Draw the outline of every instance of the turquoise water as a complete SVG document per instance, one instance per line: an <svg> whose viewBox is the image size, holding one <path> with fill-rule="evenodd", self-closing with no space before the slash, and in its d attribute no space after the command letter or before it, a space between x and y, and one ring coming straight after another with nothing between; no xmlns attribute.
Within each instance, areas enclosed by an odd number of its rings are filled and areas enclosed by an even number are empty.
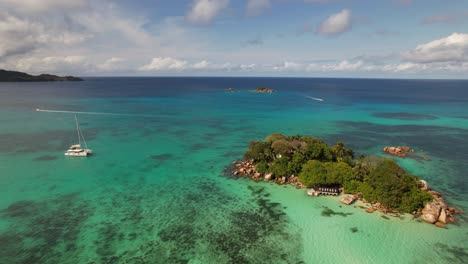
<svg viewBox="0 0 468 264"><path fill-rule="evenodd" d="M272 133L316 135L331 143L337 140L344 140L359 153L382 155L381 150L385 145L410 145L431 161L397 160L405 169L425 179L451 203L460 208L467 208L466 163L468 156L468 81L458 81L235 78L91 78L79 83L13 83L0 85L0 263L395 263L468 263L468 219L466 214L460 215L458 224L442 229L419 222L410 216L386 219L377 213L367 214L358 205L342 206L336 197L309 198L303 191L291 187L233 178L223 173L233 160L240 159L250 141L262 139ZM116 113L124 115L78 115L83 132L95 155L85 159L63 157L63 151L76 140L73 114L36 112L35 108ZM261 84L280 90L275 94L256 94L247 92ZM239 93L223 93L228 86L238 89ZM324 98L324 102L313 101L305 96ZM327 209L334 211L331 215L321 214Z"/></svg>

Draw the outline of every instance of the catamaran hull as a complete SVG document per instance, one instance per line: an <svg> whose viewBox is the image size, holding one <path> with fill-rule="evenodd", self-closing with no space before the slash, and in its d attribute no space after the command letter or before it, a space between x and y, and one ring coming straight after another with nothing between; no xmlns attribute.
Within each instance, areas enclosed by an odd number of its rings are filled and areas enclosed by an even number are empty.
<svg viewBox="0 0 468 264"><path fill-rule="evenodd" d="M68 152L64 153L65 156L76 157L87 157L87 156L92 154L92 151L90 150L83 150L85 151L75 152Z"/></svg>

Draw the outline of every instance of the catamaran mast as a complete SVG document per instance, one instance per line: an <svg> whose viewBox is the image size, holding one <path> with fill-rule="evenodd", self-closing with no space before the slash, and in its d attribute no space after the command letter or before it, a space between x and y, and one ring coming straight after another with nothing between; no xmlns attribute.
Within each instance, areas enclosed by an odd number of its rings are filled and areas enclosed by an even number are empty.
<svg viewBox="0 0 468 264"><path fill-rule="evenodd" d="M79 143L81 146L81 139L80 141L81 136L80 138L80 132L78 123L76 115L75 114L75 118L77 131Z"/></svg>

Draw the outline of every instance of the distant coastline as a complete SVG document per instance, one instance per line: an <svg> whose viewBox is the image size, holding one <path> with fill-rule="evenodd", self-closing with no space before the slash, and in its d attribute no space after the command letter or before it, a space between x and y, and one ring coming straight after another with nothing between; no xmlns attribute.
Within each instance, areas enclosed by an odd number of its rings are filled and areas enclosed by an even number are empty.
<svg viewBox="0 0 468 264"><path fill-rule="evenodd" d="M36 76L21 72L15 71L9 71L0 69L0 82L39 82L62 81L84 81L81 78L72 76L63 76L63 77L55 75L48 74L44 74L38 75Z"/></svg>

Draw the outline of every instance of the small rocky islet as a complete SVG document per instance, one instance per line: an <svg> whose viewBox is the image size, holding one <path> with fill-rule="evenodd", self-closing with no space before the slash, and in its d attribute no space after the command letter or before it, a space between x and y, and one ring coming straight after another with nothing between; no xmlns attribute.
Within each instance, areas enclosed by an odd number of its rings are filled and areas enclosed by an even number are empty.
<svg viewBox="0 0 468 264"><path fill-rule="evenodd" d="M249 92L258 93L274 93L277 91L267 87L258 87L254 90L249 90ZM224 90L226 91L224 92L231 93L236 92L238 91L234 88L228 88Z"/></svg>
<svg viewBox="0 0 468 264"><path fill-rule="evenodd" d="M254 141L249 144L249 148L244 154L244 160L232 162L232 167L229 172L231 175L248 177L256 181L270 181L280 184L290 184L299 189L307 189L307 195L316 196L321 194L332 195L337 195L342 192L346 195L340 200L348 205L358 199L368 204L368 207L361 207L369 213L377 211L396 217L403 213L408 213L428 223L444 228L446 224L456 222L455 216L463 212L448 205L440 193L433 190L426 181L409 174L392 159L368 155L361 155L356 160L354 151L343 143L339 142L332 146L328 146L325 142L315 137L298 135L292 136L287 136L280 134L272 134L263 141ZM385 147L384 152L397 157L406 157L406 153L413 153L414 149L405 146L401 147Z"/></svg>

